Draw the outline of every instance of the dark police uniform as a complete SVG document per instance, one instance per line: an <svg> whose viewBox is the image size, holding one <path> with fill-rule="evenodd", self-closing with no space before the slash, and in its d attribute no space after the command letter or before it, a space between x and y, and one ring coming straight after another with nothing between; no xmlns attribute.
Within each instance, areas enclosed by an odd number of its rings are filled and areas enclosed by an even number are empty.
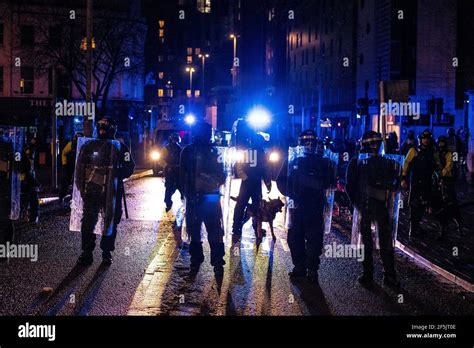
<svg viewBox="0 0 474 348"><path fill-rule="evenodd" d="M349 164L347 174L347 192L352 202L359 212L361 217L360 224L360 230L364 246L363 275L362 282L367 281L372 281L373 275L373 243L371 226L373 221L376 223L378 232L381 258L383 264L385 279L389 279L396 282L396 274L394 264L393 234L389 211L391 193L396 191L399 183L398 172L393 161L377 155L373 155L363 160L353 159Z"/></svg>
<svg viewBox="0 0 474 348"><path fill-rule="evenodd" d="M306 154L302 157L297 158L289 164L288 184L287 188L289 197L293 202L293 206L289 208L289 218L291 225L288 231L288 242L294 267L294 271L289 275L294 277L305 276L307 271L310 278L317 280L317 273L319 269L320 261L320 255L322 254L324 233L324 217L325 195L327 189L333 184L334 170L330 160L325 158L319 154Z"/></svg>
<svg viewBox="0 0 474 348"><path fill-rule="evenodd" d="M433 184L433 175L439 171L440 166L439 162L439 158L433 145L426 147L420 144L417 148L411 148L406 157L403 172L403 179L410 181L411 187L409 204L410 208L410 236L413 237L420 231L420 223L425 211L432 202L432 193L434 189Z"/></svg>
<svg viewBox="0 0 474 348"><path fill-rule="evenodd" d="M205 223L211 254L211 264L214 268L215 274L220 276L223 272L224 258L225 252L223 239L224 235L222 211L220 201L220 186L224 184L225 178L223 163L218 162L219 154L216 148L210 144L210 126L198 124L194 128L197 136L192 144L184 148L181 155L180 170L180 176L182 191L186 199L186 225L188 233L191 239L189 249L191 257L191 273L195 274L204 260L203 248L201 238L201 225ZM209 130L209 137L205 136Z"/></svg>
<svg viewBox="0 0 474 348"><path fill-rule="evenodd" d="M83 252L78 262L83 265L90 265L92 261L92 253L95 247L96 236L94 232L100 212L104 212L104 223L103 230L108 230L110 225L112 229L111 234L103 235L100 245L104 262L110 264L112 260L111 252L115 250L115 241L117 233L117 227L121 220L122 214L122 200L124 194L122 180L131 176L134 172L135 164L127 146L121 143L118 151L110 140L114 139L116 129L115 122L111 119L105 117L104 121L109 133L98 139L86 142L80 149L76 166L75 183L80 191L83 202L83 208L81 224L82 242ZM115 194L115 206L113 200ZM103 124L101 119L99 125ZM110 128L112 123L114 128Z"/></svg>
<svg viewBox="0 0 474 348"><path fill-rule="evenodd" d="M242 179L241 185L234 210L233 223L233 241L236 242L240 240L242 235L242 231L245 215L245 210L251 198L252 204L258 206L262 200L262 179L269 191L271 188L271 181L268 176L266 165L266 157L263 148L254 147L244 151L253 151L256 156L255 157L256 162L254 168L248 163L236 163L235 167L236 167L237 176ZM256 227L256 223L254 220L254 230Z"/></svg>
<svg viewBox="0 0 474 348"><path fill-rule="evenodd" d="M180 145L174 142L170 142L164 149L163 154L163 161L165 165L164 171L165 177L165 197L164 201L168 210L172 208L172 197L175 191L179 189L179 170L180 158L182 149Z"/></svg>

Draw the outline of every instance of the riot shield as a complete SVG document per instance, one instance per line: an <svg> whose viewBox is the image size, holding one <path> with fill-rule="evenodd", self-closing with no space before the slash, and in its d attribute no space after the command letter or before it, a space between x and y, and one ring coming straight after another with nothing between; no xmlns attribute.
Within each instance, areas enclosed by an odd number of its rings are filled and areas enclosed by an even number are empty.
<svg viewBox="0 0 474 348"><path fill-rule="evenodd" d="M394 245L397 237L399 215L400 197L400 190L399 185L403 167L404 157L400 155L385 154L376 156L362 152L355 161L352 172L348 176L353 174L356 186L354 193L357 197L353 203L354 207L352 229L351 243L360 247L362 244L362 222L366 228L370 228L370 233L372 234L373 244L376 249L380 249L379 238L380 223L388 227L392 236L392 240Z"/></svg>
<svg viewBox="0 0 474 348"><path fill-rule="evenodd" d="M335 184L339 154L331 152L330 150L326 149L321 159L317 160L316 165L316 175L318 178L314 184L318 186L324 193L323 202L320 202L325 205L323 211L324 227L324 233L326 234L330 233L332 218L335 190ZM287 195L287 209L285 225L287 229L291 227L291 214L288 214L288 209L298 208L297 207L294 200L291 196L295 190L295 186L299 186L299 182L295 182L295 170L299 170L296 160L305 156L305 148L301 146L289 148L288 155L288 170L286 175L287 181L285 188ZM284 185L279 185L279 190L280 188Z"/></svg>
<svg viewBox="0 0 474 348"><path fill-rule="evenodd" d="M339 154L326 149L324 154L324 158L330 161L328 164L328 177L330 185L326 190L325 198L326 198L324 210L325 234L329 234L331 230L334 201L336 186L336 181L337 169L339 162Z"/></svg>
<svg viewBox="0 0 474 348"><path fill-rule="evenodd" d="M116 140L103 140L83 137L78 139L76 161L71 209L70 230L79 232L85 229L90 229L96 234L108 236L112 234L113 229L118 185L118 168L120 161L120 142Z"/></svg>
<svg viewBox="0 0 474 348"><path fill-rule="evenodd" d="M8 126L4 127L0 126L1 133L0 136L0 219L18 220L20 215L20 171L21 161L23 154L23 133L21 128Z"/></svg>
<svg viewBox="0 0 474 348"><path fill-rule="evenodd" d="M234 156L235 148L229 147L217 147L220 157L220 161L222 161L224 166L225 178L225 183L222 188L221 195L222 195L221 202L223 217L223 224L225 236L230 235L231 229L231 197L233 176L234 166Z"/></svg>

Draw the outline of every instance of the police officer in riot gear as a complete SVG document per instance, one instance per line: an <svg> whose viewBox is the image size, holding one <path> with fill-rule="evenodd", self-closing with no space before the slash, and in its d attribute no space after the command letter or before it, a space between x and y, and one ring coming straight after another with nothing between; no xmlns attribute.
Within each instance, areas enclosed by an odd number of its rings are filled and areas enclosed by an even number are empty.
<svg viewBox="0 0 474 348"><path fill-rule="evenodd" d="M13 166L14 156L14 150L12 142L8 138L4 136L4 130L0 128L0 244L4 244L13 240L14 229L10 214L11 214L12 190L11 178L12 178L11 170Z"/></svg>
<svg viewBox="0 0 474 348"><path fill-rule="evenodd" d="M14 236L14 226L13 221L19 219L20 215L20 173L31 170L31 165L22 146L22 133L21 129L14 127L7 127L8 131L0 127L0 245L13 242ZM0 261L5 261L9 258L0 258Z"/></svg>
<svg viewBox="0 0 474 348"><path fill-rule="evenodd" d="M408 190L410 183L410 198L409 202L410 210L410 238L416 237L421 232L420 223L425 211L430 208L432 202L433 180L433 176L435 172L439 172L440 166L439 159L434 146L433 136L430 130L426 130L419 135L419 146L410 149L405 159L401 187Z"/></svg>
<svg viewBox="0 0 474 348"><path fill-rule="evenodd" d="M112 150L112 146L108 146L103 142L94 141L81 146L76 167L76 183L80 190L83 201L83 212L81 229L82 237L82 253L78 261L80 266L88 266L92 264L96 237L94 230L98 220L99 211L103 209L111 214L105 214L114 220L106 223L113 223L112 235L102 237L100 245L102 251L103 264L108 265L112 264L112 253L115 249L115 242L117 231L117 227L122 217L123 179L130 177L133 173L135 165L128 148L122 142L118 157L111 161L111 157L116 156ZM97 138L101 140L114 140L117 129L116 121L109 117L104 117L97 122ZM118 180L118 186L115 193L115 207L111 206L110 202L107 198L106 180ZM111 162L115 164L112 173L109 168ZM106 178L111 174L114 178ZM95 160L97 156L101 157Z"/></svg>
<svg viewBox="0 0 474 348"><path fill-rule="evenodd" d="M307 130L300 135L298 144L304 148L304 155L293 160L289 165L287 193L292 203L289 207L289 217L290 225L288 231L288 242L294 267L290 275L291 280L306 277L312 282L318 283L318 273L323 246L325 193L327 189L334 185L334 169L330 160L323 157L324 149L324 142L320 141L313 130Z"/></svg>
<svg viewBox="0 0 474 348"><path fill-rule="evenodd" d="M440 239L444 238L447 234L449 221L452 220L455 224L459 234L462 235L463 231L461 225L461 215L459 209L456 195L454 171L454 164L455 164L453 152L448 148L448 139L445 135L438 138L439 157L441 168L440 166L441 183L443 189L442 192L443 207L442 212L439 217L441 226L441 230Z"/></svg>
<svg viewBox="0 0 474 348"><path fill-rule="evenodd" d="M165 182L165 197L166 211L168 212L172 207L172 197L175 192L179 189L179 167L181 151L182 149L180 145L181 139L178 133L173 133L169 138L169 142L167 146L163 149L161 159L164 170Z"/></svg>
<svg viewBox="0 0 474 348"><path fill-rule="evenodd" d="M358 210L361 216L360 225L360 231L364 245L363 273L357 280L364 285L370 285L373 281L373 244L371 224L376 223L379 239L381 260L384 268L384 284L393 287L398 287L399 283L397 279L394 264L394 244L389 212L391 195L398 190L399 182L399 173L391 161L381 156L380 151L383 140L379 132L369 131L363 135L361 153L369 155L362 160L355 158L349 163L347 174L347 192L352 203Z"/></svg>
<svg viewBox="0 0 474 348"><path fill-rule="evenodd" d="M191 240L189 247L191 258L190 272L191 276L196 276L204 259L203 248L201 238L201 225L205 223L210 249L210 260L217 278L223 276L225 261L223 218L220 202L220 188L225 182L224 166L219 160L219 154L216 148L211 144L212 130L211 126L204 122L198 122L193 129L193 139L192 144L184 148L181 155L180 168L180 185L186 200L186 223L188 234Z"/></svg>
<svg viewBox="0 0 474 348"><path fill-rule="evenodd" d="M245 209L251 198L252 204L258 206L262 200L262 179L265 184L268 191L271 191L271 181L269 177L266 165L266 159L264 151L264 140L263 135L252 133L249 136L250 143L246 146L239 146L236 150L241 151L247 155L242 157L252 158L254 162L248 161L238 161L235 165L237 177L242 180L234 211L232 233L232 238L233 244L240 242L242 235L243 222L244 222ZM254 229L256 229L256 224L254 220Z"/></svg>

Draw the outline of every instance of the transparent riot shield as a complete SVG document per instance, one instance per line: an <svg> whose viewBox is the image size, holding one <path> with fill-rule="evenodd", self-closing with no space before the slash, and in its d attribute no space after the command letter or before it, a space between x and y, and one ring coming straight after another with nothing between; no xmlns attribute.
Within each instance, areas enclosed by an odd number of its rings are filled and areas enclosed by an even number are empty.
<svg viewBox="0 0 474 348"><path fill-rule="evenodd" d="M88 230L92 231L96 234L108 236L112 234L113 228L117 194L118 188L118 168L120 161L120 142L116 140L102 140L90 138L79 138L77 145L76 165L75 169L72 202L71 207L70 230L79 232L80 231Z"/></svg>
<svg viewBox="0 0 474 348"><path fill-rule="evenodd" d="M316 189L324 190L324 195L322 204L324 204L323 216L324 222L324 232L329 234L331 228L335 189L335 184L339 154L331 152L330 150L325 150L323 156L314 165L314 172L316 179L311 185ZM298 208L292 195L295 191L295 187L299 187L304 190L304 186L301 186L296 171L301 170L297 159L305 156L305 148L301 146L289 148L288 155L288 170L286 176L286 184L279 184L279 188L281 192L283 186L287 196L287 207L286 220L285 224L287 229L291 227L291 214L288 214L288 209Z"/></svg>
<svg viewBox="0 0 474 348"><path fill-rule="evenodd" d="M351 175L355 175L357 179L356 187L357 197L357 202L353 202L354 206L351 241L353 245L362 246L362 222L366 228L370 228L370 232L372 236L374 248L380 249L379 237L380 223L389 227L393 243L396 241L398 228L400 200L400 192L399 185L403 167L404 157L400 155L395 155L387 154L375 156L367 153L359 154L354 171Z"/></svg>
<svg viewBox="0 0 474 348"><path fill-rule="evenodd" d="M23 132L21 128L8 126L0 126L0 212L0 219L18 220L20 216L20 167L22 162L23 150Z"/></svg>
<svg viewBox="0 0 474 348"><path fill-rule="evenodd" d="M223 222L224 232L226 236L230 235L231 229L231 198L232 186L234 167L234 157L235 148L229 147L217 147L220 159L223 163L224 170L225 176L225 183L222 188L221 193L222 198L221 202L223 217Z"/></svg>
<svg viewBox="0 0 474 348"><path fill-rule="evenodd" d="M339 154L331 151L327 149L324 154L324 158L329 160L328 167L328 178L329 186L326 190L325 198L326 198L324 210L325 234L329 234L331 230L334 201L336 186L336 181L337 169L339 162Z"/></svg>

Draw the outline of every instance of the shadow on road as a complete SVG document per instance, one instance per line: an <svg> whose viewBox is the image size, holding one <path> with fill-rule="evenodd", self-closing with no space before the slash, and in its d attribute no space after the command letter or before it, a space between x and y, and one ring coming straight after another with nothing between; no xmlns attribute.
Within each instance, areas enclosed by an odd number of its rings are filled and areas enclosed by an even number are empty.
<svg viewBox="0 0 474 348"><path fill-rule="evenodd" d="M102 263L97 270L94 276L80 297L78 303L75 308L74 315L81 316L87 316L92 307L99 291L104 280L105 280L106 276L109 271L110 267Z"/></svg>
<svg viewBox="0 0 474 348"><path fill-rule="evenodd" d="M301 280L303 281L293 282L294 287L298 290L300 300L307 309L309 311L309 315L318 316L328 316L332 315L324 294L319 284L315 284L309 283L305 280Z"/></svg>
<svg viewBox="0 0 474 348"><path fill-rule="evenodd" d="M53 292L49 296L44 294L39 294L28 308L28 312L27 315L55 315L64 305L68 299L75 289L77 284L77 281L80 277L86 270L86 268L76 265L61 282ZM59 296L67 289L70 290L65 292L62 297ZM51 304L55 302L57 303L51 308ZM59 299L59 301L55 301Z"/></svg>

